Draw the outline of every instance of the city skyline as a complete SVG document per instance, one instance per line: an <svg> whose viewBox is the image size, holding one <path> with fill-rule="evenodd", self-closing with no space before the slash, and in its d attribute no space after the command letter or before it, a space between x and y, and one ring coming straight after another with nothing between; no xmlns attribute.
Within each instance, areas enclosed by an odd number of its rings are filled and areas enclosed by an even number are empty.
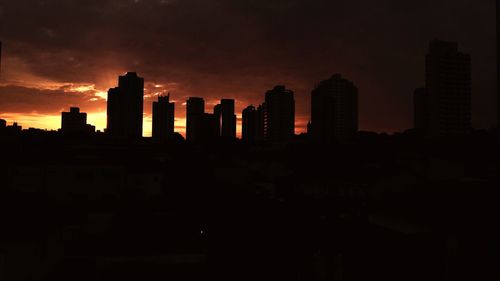
<svg viewBox="0 0 500 281"><path fill-rule="evenodd" d="M3 148L0 164L0 222L0 281L21 280L41 281L138 280L345 281L500 280L500 249L498 223L500 187L500 0L376 0L106 0L90 1L24 0L0 2L0 144Z"/></svg>
<svg viewBox="0 0 500 281"><path fill-rule="evenodd" d="M363 97L359 103L360 130L383 132L398 132L412 127L412 91L424 83L425 54L428 41L434 38L458 42L464 52L472 55L472 96L473 124L475 128L488 128L496 123L496 99L495 42L495 10L493 1L478 5L470 1L454 2L452 14L446 1L434 6L425 2L409 5L399 5L386 0L376 4L365 3L362 10L354 9L356 4L320 1L260 4L262 11L246 9L224 2L220 4L220 12L231 17L244 13L253 18L248 22L234 22L236 30L252 31L246 40L230 29L221 37L212 32L222 23L206 16L214 8L209 5L198 6L174 1L162 6L158 1L123 2L118 10L112 0L90 5L84 10L74 12L81 17L100 8L99 20L87 27L80 38L71 37L81 26L68 18L64 29L55 24L67 18L56 17L50 22L36 16L24 26L14 26L15 18L32 15L32 7L47 10L49 16L54 3L46 0L44 6L36 2L21 12L15 3L5 3L0 6L2 21L0 37L3 42L2 79L0 90L0 114L11 123L16 121L26 127L58 129L59 113L66 108L77 106L87 113L89 122L101 130L105 127L105 92L115 84L116 76L127 71L136 71L146 78L144 136L151 136L151 104L158 94L170 92L176 105L176 131L184 133L185 102L189 96L203 96L209 108L225 97L234 98L238 123L238 136L241 136L241 112L247 105L260 103L265 90L281 83L294 91L297 101L297 133L305 132L310 113L310 91L320 79L339 73L355 81ZM183 24L186 19L174 17L164 23L156 16L159 12L174 13L173 11L192 11L187 20L196 14L207 29L193 23L183 34L167 27ZM297 32L288 32L273 21L263 21L259 13L268 16L303 15L297 23L287 16L283 19ZM123 23L130 32L125 35L117 31L114 19L123 13L128 14L133 10L138 13ZM333 7L349 17L333 18L320 11ZM372 10L378 17L385 8L391 16L387 21L373 22ZM306 48L295 39L305 43L319 38L322 46ZM290 44L290 50L282 50L277 43L282 41ZM137 26L148 25L151 30L140 34ZM198 29L204 37L192 38ZM74 4L67 4L62 8L74 10ZM378 108L384 108L385 115L378 114ZM404 25L403 29L394 27L398 22ZM141 17L147 12L152 14L151 18ZM160 30L167 35L158 37ZM104 44L100 38L109 38ZM378 36L391 33L391 37ZM424 17L428 24L421 24ZM112 23L104 30L105 23ZM331 26L340 26L332 31ZM30 30L35 23L38 27Z"/></svg>

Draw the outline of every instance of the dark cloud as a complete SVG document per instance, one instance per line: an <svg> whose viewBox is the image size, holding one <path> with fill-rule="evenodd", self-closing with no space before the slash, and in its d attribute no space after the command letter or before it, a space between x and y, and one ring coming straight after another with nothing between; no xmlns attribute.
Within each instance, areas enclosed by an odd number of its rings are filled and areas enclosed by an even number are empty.
<svg viewBox="0 0 500 281"><path fill-rule="evenodd" d="M128 70L136 70L149 81L162 84L176 84L172 89L174 98L183 100L188 96L202 96L212 99L223 97L234 97L240 100L239 111L247 103L259 103L263 98L263 93L275 84L285 84L296 91L297 111L303 123L309 114L309 101L310 91L314 84L338 72L355 82L360 90L360 120L362 129L387 130L401 130L411 126L412 112L411 98L413 89L424 85L424 58L429 40L435 38L459 41L462 50L472 54L473 68L474 122L476 126L486 127L493 123L495 90L495 70L494 59L495 29L493 2L472 0L410 1L382 0L378 1L294 0L96 0L43 1L0 1L0 37L4 42L6 55L22 59L34 75L63 83L92 83L102 90L113 85L118 74ZM53 102L50 95L41 95L31 103L43 107ZM183 108L179 107L178 115L183 115Z"/></svg>
<svg viewBox="0 0 500 281"><path fill-rule="evenodd" d="M0 105L0 112L7 113L30 113L35 112L38 114L55 115L59 115L61 111L67 110L72 106L79 106L84 110L89 109L102 108L106 108L106 104L104 99L95 96L95 91L77 92L72 90L72 85L66 85L54 90L20 87L21 86L0 86L0 99L2 102Z"/></svg>

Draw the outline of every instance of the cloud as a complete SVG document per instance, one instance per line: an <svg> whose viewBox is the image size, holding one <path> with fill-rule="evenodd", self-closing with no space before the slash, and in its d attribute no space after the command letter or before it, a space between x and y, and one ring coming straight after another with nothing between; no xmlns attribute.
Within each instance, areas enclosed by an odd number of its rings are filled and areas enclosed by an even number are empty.
<svg viewBox="0 0 500 281"><path fill-rule="evenodd" d="M402 130L411 126L412 120L411 96L414 89L424 84L424 59L428 40L435 38L459 41L461 49L473 55L473 89L474 121L477 126L487 127L493 121L495 90L495 45L494 32L495 26L494 3L470 0L412 1L382 0L378 1L300 0L140 0L90 0L46 1L25 0L21 1L3 1L0 6L0 35L4 45L4 57L9 63L2 68L9 80L28 83L34 77L43 82L85 84L94 84L96 90L102 92L116 85L117 76L127 71L136 71L151 84L171 85L164 89L171 91L173 99L178 100L177 117L183 118L185 113L180 103L190 96L201 96L211 100L232 96L242 102L236 104L239 112L247 105L262 103L265 91L277 84L285 84L296 92L297 112L301 119L306 120L310 110L310 92L315 84L337 72L354 81L360 90L360 120L362 129ZM55 95L43 94L19 95L24 97L24 102L15 102L11 93L0 96L0 106L30 112L37 108L53 112L57 107L77 102L94 110L95 105L79 95L61 95L61 101L52 100ZM153 94L146 102L146 112L150 111Z"/></svg>
<svg viewBox="0 0 500 281"><path fill-rule="evenodd" d="M97 92L93 90L81 91L74 91L80 89L84 90L88 88L78 88L81 86L69 85L65 85L53 90L47 89L28 88L20 86L6 85L8 86L0 86L0 99L3 103L0 103L0 113L4 112L15 113L33 113L49 115L56 115L72 106L80 106L83 112L87 109L94 111L97 109L105 109L106 105L104 99L96 95Z"/></svg>

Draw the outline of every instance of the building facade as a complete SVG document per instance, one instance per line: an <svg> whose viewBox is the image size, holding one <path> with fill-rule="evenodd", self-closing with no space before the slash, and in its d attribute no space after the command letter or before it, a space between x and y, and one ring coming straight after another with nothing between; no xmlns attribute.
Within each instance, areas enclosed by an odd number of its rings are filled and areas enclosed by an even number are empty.
<svg viewBox="0 0 500 281"><path fill-rule="evenodd" d="M166 140L172 138L174 134L175 128L175 103L170 102L170 93L166 96L159 96L157 101L153 102L153 106L152 135L153 138L159 140Z"/></svg>
<svg viewBox="0 0 500 281"><path fill-rule="evenodd" d="M311 118L310 131L312 139L318 142L323 143L344 142L352 139L358 130L358 89L352 82L344 78L339 74L335 74L330 79L320 82L311 94Z"/></svg>
<svg viewBox="0 0 500 281"><path fill-rule="evenodd" d="M119 77L118 87L110 89L108 92L107 117L107 133L112 136L130 138L141 138L143 131L143 110L144 88L144 79L140 77L134 72L129 72L125 75Z"/></svg>
<svg viewBox="0 0 500 281"><path fill-rule="evenodd" d="M435 40L430 42L429 51L426 57L426 89L427 93L428 135L434 137L444 136L461 135L468 133L471 129L471 60L470 55L462 53L458 51L458 43Z"/></svg>
<svg viewBox="0 0 500 281"><path fill-rule="evenodd" d="M277 86L265 93L265 111L264 132L266 140L271 141L288 141L292 139L295 133L295 107L294 92L283 86Z"/></svg>

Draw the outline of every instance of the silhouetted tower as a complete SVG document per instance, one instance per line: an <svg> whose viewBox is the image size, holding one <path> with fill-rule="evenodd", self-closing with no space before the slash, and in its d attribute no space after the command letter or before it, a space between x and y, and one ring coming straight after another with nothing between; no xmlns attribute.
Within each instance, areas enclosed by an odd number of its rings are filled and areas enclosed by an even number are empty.
<svg viewBox="0 0 500 281"><path fill-rule="evenodd" d="M166 96L159 96L157 101L153 102L153 109L152 132L152 138L160 140L166 140L172 138L174 134L175 122L175 103L170 103L170 93Z"/></svg>
<svg viewBox="0 0 500 281"><path fill-rule="evenodd" d="M69 112L62 112L61 121L61 131L64 133L83 133L87 131L87 113L82 113L78 107L71 107Z"/></svg>
<svg viewBox="0 0 500 281"><path fill-rule="evenodd" d="M265 102L257 107L257 120L258 118L257 127L257 131L256 140L259 141L263 141L266 139L267 119L266 114L267 116L266 106Z"/></svg>
<svg viewBox="0 0 500 281"><path fill-rule="evenodd" d="M258 127L259 119L258 112L256 108L252 105L244 109L242 113L242 140L246 142L253 142L257 140L258 131L259 125Z"/></svg>
<svg viewBox="0 0 500 281"><path fill-rule="evenodd" d="M431 136L438 136L461 135L470 131L471 127L471 59L469 55L458 52L458 43L435 40L430 42L429 52L426 57L426 85L428 100L429 128L427 133Z"/></svg>
<svg viewBox="0 0 500 281"><path fill-rule="evenodd" d="M186 117L186 141L193 143L198 141L202 139L203 135L204 111L205 103L203 98L197 97L192 97L187 100Z"/></svg>
<svg viewBox="0 0 500 281"><path fill-rule="evenodd" d="M320 82L312 92L311 111L311 127L312 139L318 142L323 143L344 142L352 139L358 130L358 90L352 82L344 78L339 74L335 74L330 79Z"/></svg>
<svg viewBox="0 0 500 281"><path fill-rule="evenodd" d="M195 142L198 141L208 141L215 140L220 137L220 117L215 114L205 113L202 116L202 118L201 133L199 137Z"/></svg>
<svg viewBox="0 0 500 281"><path fill-rule="evenodd" d="M221 102L221 135L222 137L231 138L236 138L236 124L237 126L235 111L235 100L231 99L222 99Z"/></svg>
<svg viewBox="0 0 500 281"><path fill-rule="evenodd" d="M213 113L215 117L218 121L216 125L217 125L218 136L221 136L221 127L222 109L222 105L220 104L218 104L214 106Z"/></svg>
<svg viewBox="0 0 500 281"><path fill-rule="evenodd" d="M497 104L497 126L500 131L500 0L496 0L496 33L497 47L496 45L497 51Z"/></svg>
<svg viewBox="0 0 500 281"><path fill-rule="evenodd" d="M266 139L270 141L288 141L294 136L295 126L295 103L293 91L286 89L285 86L276 86L274 89L267 91L265 97L265 107L266 111L265 118L265 131Z"/></svg>
<svg viewBox="0 0 500 281"><path fill-rule="evenodd" d="M417 88L414 92L413 98L414 108L414 129L418 130L418 131L423 133L427 133L429 122L428 104L427 91L425 88Z"/></svg>
<svg viewBox="0 0 500 281"><path fill-rule="evenodd" d="M0 82L2 79L2 41L0 41Z"/></svg>
<svg viewBox="0 0 500 281"><path fill-rule="evenodd" d="M2 130L6 128L7 124L6 120L2 119L0 119L0 130Z"/></svg>
<svg viewBox="0 0 500 281"><path fill-rule="evenodd" d="M108 91L107 126L107 133L113 136L131 138L141 138L143 129L143 109L144 87L144 79L140 77L134 72L129 72L125 75L119 77L119 86Z"/></svg>

